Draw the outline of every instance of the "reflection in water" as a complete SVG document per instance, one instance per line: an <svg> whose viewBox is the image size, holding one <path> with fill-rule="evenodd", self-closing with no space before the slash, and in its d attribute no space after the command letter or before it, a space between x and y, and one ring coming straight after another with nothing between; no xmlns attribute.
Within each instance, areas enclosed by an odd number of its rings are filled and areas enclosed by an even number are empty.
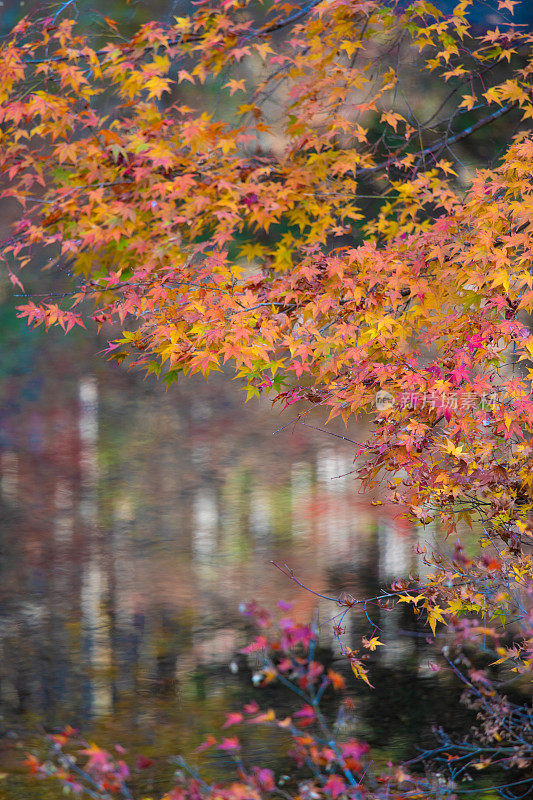
<svg viewBox="0 0 533 800"><path fill-rule="evenodd" d="M98 478L98 391L95 377L84 377L79 382L79 431L80 453L80 513L87 555L85 561L80 591L80 600L82 623L83 650L92 679L86 687L86 716L100 716L112 710L112 694L109 676L112 663L110 633L104 609L109 589L103 556L97 536L98 514L97 496Z"/></svg>
<svg viewBox="0 0 533 800"><path fill-rule="evenodd" d="M383 506L374 507L359 493L351 475L353 454L349 444L306 426L290 426L273 437L281 418L267 403L244 403L232 380L219 374L207 384L193 378L170 390L128 374L84 351L99 345L31 334L36 359L27 368L2 377L3 414L0 421L1 515L0 707L3 731L70 723L104 729L97 735L145 745L157 728L158 747L188 751L198 744L227 707L251 696L251 670L239 652L249 633L237 610L241 601L254 598L273 608L278 599L294 600L294 615L308 622L316 609L315 597L299 589L269 563L271 559L288 563L303 581L318 591L370 596L397 575L421 568L421 556L413 551L413 538ZM439 677L415 678L428 662L427 644L401 634L408 624L401 611L385 615L375 608L371 622L379 626L390 647L373 656L377 690L372 695L361 686L355 717L338 721L338 729L387 741L396 727L379 727L395 707L386 692L404 685L406 715L416 714L418 720L403 736L409 747L424 735L438 707L413 707L413 680L438 681ZM335 608L325 603L319 609L323 645L333 660L340 655L329 622ZM368 631L370 621L354 613L349 620L348 643ZM161 730L168 730L171 744L163 743ZM418 718L426 712L425 729Z"/></svg>

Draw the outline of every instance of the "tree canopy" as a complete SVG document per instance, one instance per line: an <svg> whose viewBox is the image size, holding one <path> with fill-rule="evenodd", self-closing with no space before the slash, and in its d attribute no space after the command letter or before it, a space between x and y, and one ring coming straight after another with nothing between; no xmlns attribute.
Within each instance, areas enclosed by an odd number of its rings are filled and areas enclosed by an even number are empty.
<svg viewBox="0 0 533 800"><path fill-rule="evenodd" d="M531 539L533 406L529 390L533 339L525 320L533 309L532 237L533 99L533 34L512 23L513 1L497 3L506 20L494 30L476 32L469 20L470 0L461 0L447 17L423 0L404 7L366 0L271 4L268 9L242 0L199 3L191 16L178 17L169 25L145 24L129 39L107 17L108 41L96 45L62 14L24 18L1 45L1 162L5 178L3 197L16 199L23 209L1 251L14 286L22 287L20 269L43 263L57 275L50 297L28 299L18 310L31 324L60 325L67 331L88 316L100 325L114 323L122 327L107 349L111 357L173 381L182 373L208 374L228 361L246 385L248 398L263 392L287 406L300 402L325 406L333 418L375 413L373 432L356 447L354 473L369 487L381 481L387 496L423 524L437 517L448 534L460 524L481 524L482 541L500 554L489 569L498 570L502 551L519 561L520 587L531 577L531 559L522 546ZM450 589L450 611L504 607L511 597L474 601ZM474 165L465 144L486 128L500 143L498 152L478 145ZM431 628L442 619L442 605L425 598ZM427 111L427 93L439 99Z"/></svg>
<svg viewBox="0 0 533 800"><path fill-rule="evenodd" d="M2 196L22 209L0 252L14 286L21 291L24 274L44 263L53 276L48 296L25 298L18 311L30 324L71 328L90 319L111 332L107 355L173 383L182 373L210 373L228 363L244 383L249 398L264 393L301 417L318 404L332 417L373 419L370 433L356 443L354 475L421 525L435 520L446 535L474 527L482 548L469 558L460 543L447 555L425 554L434 570L427 578L396 582L378 602L407 602L435 631L438 623L451 624L461 642L490 638L498 660L520 674L531 670L533 641L531 615L533 476L532 335L527 323L533 308L533 36L526 26L513 24L514 0L496 2L499 24L490 31L472 23L472 1L460 0L447 15L425 0L406 5L375 0L316 0L306 3L199 0L190 15L177 17L168 25L150 22L128 37L109 17L95 39L78 31L67 2L59 12L25 17L0 45L0 164L4 175ZM360 655L345 647L356 676L369 682ZM364 600L339 599L345 611ZM470 679L483 687L487 679L478 673Z"/></svg>

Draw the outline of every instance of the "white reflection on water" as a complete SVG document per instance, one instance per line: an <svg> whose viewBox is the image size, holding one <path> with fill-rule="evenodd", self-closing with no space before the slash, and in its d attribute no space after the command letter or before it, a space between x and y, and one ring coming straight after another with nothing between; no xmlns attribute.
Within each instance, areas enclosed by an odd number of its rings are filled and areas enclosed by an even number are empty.
<svg viewBox="0 0 533 800"><path fill-rule="evenodd" d="M88 546L88 557L83 572L81 587L82 628L84 639L83 645L94 679L89 691L88 703L91 716L99 716L110 712L112 707L112 695L108 677L112 663L112 658L109 625L104 612L104 605L109 589L107 576L96 534L98 511L96 492L98 479L98 392L96 380L92 375L81 379L79 385L79 415L80 457L82 496L80 507L84 524L84 531Z"/></svg>
<svg viewBox="0 0 533 800"><path fill-rule="evenodd" d="M1 460L1 467L2 475L0 484L2 493L5 499L11 503L15 503L17 499L18 483L18 459L17 454L9 450L3 450Z"/></svg>
<svg viewBox="0 0 533 800"><path fill-rule="evenodd" d="M250 532L257 544L265 546L268 542L271 532L271 503L268 491L266 487L254 485L252 489L250 503L250 515L249 522Z"/></svg>
<svg viewBox="0 0 533 800"><path fill-rule="evenodd" d="M403 532L398 530L389 520L380 519L378 525L379 559L379 576L385 585L395 578L408 575L411 568L413 548L411 540L407 538Z"/></svg>
<svg viewBox="0 0 533 800"><path fill-rule="evenodd" d="M203 487L196 492L193 505L194 531L192 545L194 559L200 562L213 556L216 550L217 545L218 513L215 491L211 488Z"/></svg>

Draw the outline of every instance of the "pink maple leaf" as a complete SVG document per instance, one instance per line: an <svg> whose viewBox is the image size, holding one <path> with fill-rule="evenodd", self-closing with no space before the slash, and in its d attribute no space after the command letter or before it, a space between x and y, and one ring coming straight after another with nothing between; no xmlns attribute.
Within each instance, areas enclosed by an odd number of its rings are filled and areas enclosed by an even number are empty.
<svg viewBox="0 0 533 800"><path fill-rule="evenodd" d="M340 776L336 775L331 775L324 787L325 791L327 791L334 800L346 790L346 785L344 781Z"/></svg>
<svg viewBox="0 0 533 800"><path fill-rule="evenodd" d="M217 747L217 749L228 752L236 751L240 750L241 746L239 741L237 737L226 737Z"/></svg>
<svg viewBox="0 0 533 800"><path fill-rule="evenodd" d="M239 723L243 721L243 715L239 712L234 712L230 713L227 713L226 718L227 716L226 722L222 725L222 729L225 729Z"/></svg>

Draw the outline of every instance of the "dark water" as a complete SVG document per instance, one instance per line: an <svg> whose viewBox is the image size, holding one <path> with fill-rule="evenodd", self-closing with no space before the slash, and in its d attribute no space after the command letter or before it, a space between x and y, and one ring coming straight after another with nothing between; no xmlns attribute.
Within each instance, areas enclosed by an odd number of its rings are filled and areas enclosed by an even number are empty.
<svg viewBox="0 0 533 800"><path fill-rule="evenodd" d="M401 528L391 514L361 495L351 475L353 446L339 438L298 424L272 435L292 418L255 401L246 404L231 376L213 375L208 384L193 378L170 390L106 363L97 353L103 343L82 334L71 337L33 333L16 323L9 303L3 308L0 438L0 649L0 727L7 770L16 769L23 742L38 731L72 723L102 742L120 742L156 756L192 750L224 717L223 711L255 696L250 669L238 652L250 635L238 605L253 598L274 609L279 598L294 602L293 614L308 622L318 610L323 650L345 672L328 620L336 609L300 589L270 564L271 560L287 562L306 585L329 595L347 590L356 596L370 596L395 576L422 568L413 546L423 534ZM411 619L376 611L375 621L388 647L372 660L371 676L375 691L357 684L354 717L343 721L344 730L378 744L384 757L405 755L419 744L431 742L431 723L448 721L450 700L455 691L444 674L429 671L433 653ZM348 622L347 643L370 630L368 621L355 615ZM264 701L284 705L287 701L274 686ZM265 760L277 761L275 747ZM20 797L14 787L4 797ZM343 433L356 438L357 429Z"/></svg>

